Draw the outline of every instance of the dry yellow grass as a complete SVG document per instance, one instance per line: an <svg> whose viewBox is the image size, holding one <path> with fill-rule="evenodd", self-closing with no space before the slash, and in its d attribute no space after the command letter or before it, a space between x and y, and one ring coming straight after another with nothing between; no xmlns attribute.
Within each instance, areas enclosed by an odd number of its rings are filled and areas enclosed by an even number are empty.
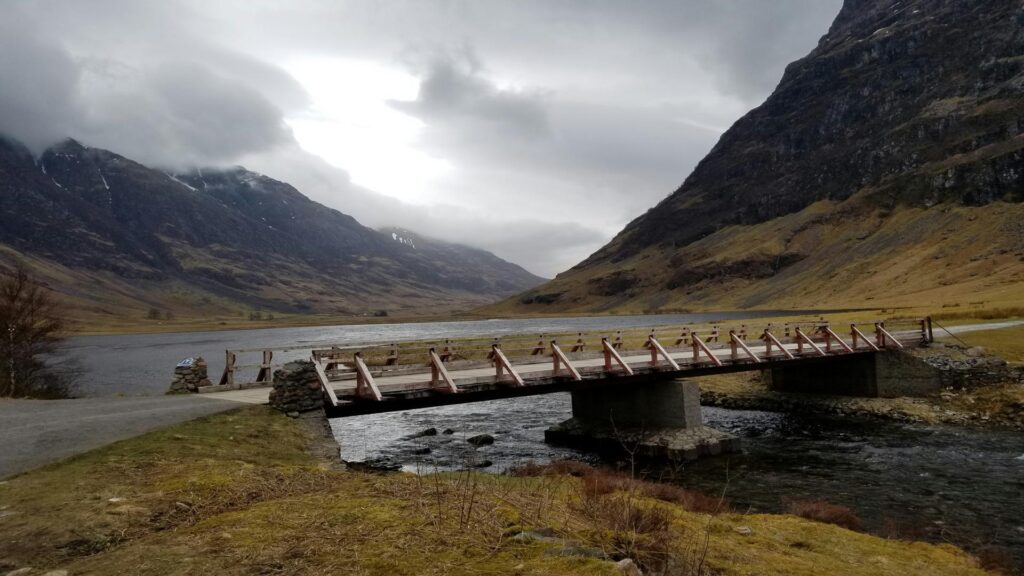
<svg viewBox="0 0 1024 576"><path fill-rule="evenodd" d="M421 476L336 471L308 451L314 437L300 424L259 406L195 421L133 439L13 478L0 485L0 569L61 567L73 574L450 574L614 574L612 562L563 554L567 545L613 551L628 549L653 562L662 546L693 559L703 557L711 573L724 575L817 574L884 575L982 575L974 560L952 546L888 540L790 516L729 514L708 516L632 493L612 493L593 501L572 477L525 478L467 473ZM522 530L547 529L557 540L542 541L512 537ZM689 561L679 561L684 574L710 573ZM600 510L619 509L632 523Z"/></svg>
<svg viewBox="0 0 1024 576"><path fill-rule="evenodd" d="M959 339L970 345L984 347L987 352L1003 358L1009 362L1024 362L1024 326L974 332L958 335ZM952 337L944 337L939 340L954 342Z"/></svg>
<svg viewBox="0 0 1024 576"><path fill-rule="evenodd" d="M682 248L653 247L625 259L568 272L528 294L562 294L552 305L523 305L517 296L483 310L484 314L555 313L592 311L624 313L745 309L840 309L863 308L895 310L910 316L956 311L982 316L992 309L1024 307L1024 205L998 202L981 207L941 205L930 208L898 208L891 211L876 210L856 196L842 203L821 201L800 212L755 225L729 226ZM668 289L669 281L682 270L721 270L742 262L775 262L784 255L799 255L800 260L767 277L743 278L727 275L702 279L699 273L681 273L682 287ZM627 273L633 278L628 287L612 296L595 291L601 279L615 273Z"/></svg>

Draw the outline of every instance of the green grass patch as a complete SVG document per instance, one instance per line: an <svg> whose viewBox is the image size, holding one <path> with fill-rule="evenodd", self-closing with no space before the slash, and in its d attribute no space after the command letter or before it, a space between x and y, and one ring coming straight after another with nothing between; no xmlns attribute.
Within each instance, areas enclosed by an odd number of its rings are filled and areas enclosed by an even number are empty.
<svg viewBox="0 0 1024 576"><path fill-rule="evenodd" d="M581 554L595 552L613 560L632 556L649 571L686 575L795 574L983 574L972 558L952 547L888 540L790 516L753 516L729 513L706 514L683 491L658 489L656 485L605 478L599 482L560 473L519 476L501 476L464 472L423 476L340 471L312 453L316 432L305 422L285 418L264 407L250 407L147 434L12 478L0 486L0 572L32 565L37 570L60 568L75 574L367 574L396 575L616 574L613 561ZM545 535L541 538L522 538L523 530Z"/></svg>

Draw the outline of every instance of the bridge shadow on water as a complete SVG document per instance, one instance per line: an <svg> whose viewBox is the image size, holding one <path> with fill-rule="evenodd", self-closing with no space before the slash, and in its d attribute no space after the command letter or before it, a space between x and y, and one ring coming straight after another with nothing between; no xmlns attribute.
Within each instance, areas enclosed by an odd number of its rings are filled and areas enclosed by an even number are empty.
<svg viewBox="0 0 1024 576"><path fill-rule="evenodd" d="M1024 433L905 424L871 419L845 419L799 414L703 408L706 424L742 437L744 453L706 459L680 467L643 463L640 467L648 476L717 495L724 490L734 509L745 512L783 512L785 499L822 500L852 508L870 532L954 543L976 551L989 546L1004 547L1019 565L1024 567L1024 519L1020 514L1024 496ZM544 443L544 429L571 416L569 394L546 395L331 420L345 460L379 467L424 473L470 466L494 473L530 461L542 462L566 458L602 464L598 456ZM494 436L494 444L476 447L466 440L481 433ZM602 463L613 467L624 463L611 460Z"/></svg>

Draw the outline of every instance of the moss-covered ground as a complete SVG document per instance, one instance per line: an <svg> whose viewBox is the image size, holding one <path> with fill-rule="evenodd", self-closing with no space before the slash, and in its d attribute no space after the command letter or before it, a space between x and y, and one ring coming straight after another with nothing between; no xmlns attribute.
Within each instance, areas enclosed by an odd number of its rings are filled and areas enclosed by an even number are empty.
<svg viewBox="0 0 1024 576"><path fill-rule="evenodd" d="M676 574L765 575L769 574L960 575L984 574L973 558L951 546L889 540L791 516L775 515L707 514L658 498L656 493L621 488L596 490L593 482L565 475L513 476L455 473L426 476L343 471L311 449L320 442L309 421L288 419L264 407L250 407L153 432L0 482L0 572L32 566L31 575L58 568L76 574L614 574L614 560L629 555L649 569Z"/></svg>

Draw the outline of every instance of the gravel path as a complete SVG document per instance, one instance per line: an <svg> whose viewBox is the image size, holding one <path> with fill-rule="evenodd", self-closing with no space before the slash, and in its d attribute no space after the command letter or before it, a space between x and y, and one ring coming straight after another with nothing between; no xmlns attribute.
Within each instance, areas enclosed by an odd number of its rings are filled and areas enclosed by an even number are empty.
<svg viewBox="0 0 1024 576"><path fill-rule="evenodd" d="M217 400L193 396L155 396L151 397L116 397L57 400L0 400L0 479L120 440L136 436L148 431L244 405L226 400Z"/></svg>
<svg viewBox="0 0 1024 576"><path fill-rule="evenodd" d="M1024 325L1024 320L1017 320L1013 321L1009 321L980 324L973 324L954 326L948 328L948 332L955 334L989 330L1001 329ZM943 330L934 330L940 332Z"/></svg>

